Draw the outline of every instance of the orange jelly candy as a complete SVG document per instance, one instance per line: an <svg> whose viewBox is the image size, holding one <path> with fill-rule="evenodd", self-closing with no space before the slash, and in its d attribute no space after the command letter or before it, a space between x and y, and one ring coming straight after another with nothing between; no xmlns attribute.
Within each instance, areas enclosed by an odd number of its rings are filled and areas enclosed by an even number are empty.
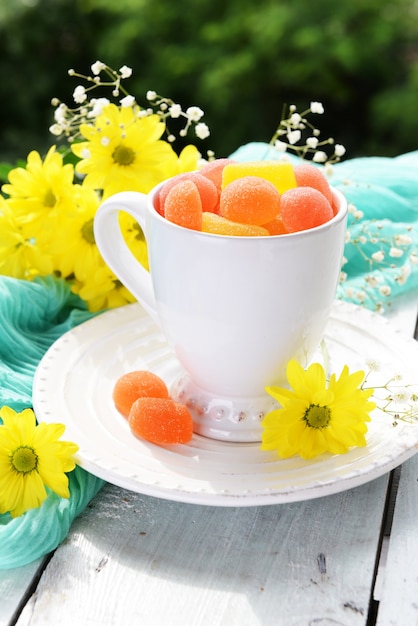
<svg viewBox="0 0 418 626"><path fill-rule="evenodd" d="M220 193L222 186L222 180L223 170L225 166L231 164L235 163L235 161L231 159L227 158L220 158L209 162L202 167L199 171L199 173L207 178L212 181Z"/></svg>
<svg viewBox="0 0 418 626"><path fill-rule="evenodd" d="M158 376L150 371L142 370L136 370L122 375L117 381L113 390L113 400L118 411L127 418L132 405L139 397L149 397L168 398L169 394L168 389L164 381Z"/></svg>
<svg viewBox="0 0 418 626"><path fill-rule="evenodd" d="M232 221L241 223L261 226L275 218L279 214L280 199L280 195L275 186L270 182L258 176L243 176L245 177L235 179L223 188L220 199L220 215Z"/></svg>
<svg viewBox="0 0 418 626"><path fill-rule="evenodd" d="M273 236L276 235L280 235L288 233L285 227L282 219L280 215L269 222L263 225L263 228L267 230L269 234Z"/></svg>
<svg viewBox="0 0 418 626"><path fill-rule="evenodd" d="M168 398L140 398L134 402L129 414L128 421L130 427L133 433L139 437L156 444L168 445L169 444L183 444L188 442L192 438L193 432L193 423L191 415L187 407Z"/></svg>
<svg viewBox="0 0 418 626"><path fill-rule="evenodd" d="M289 190L281 196L280 207L280 213L284 226L288 232L295 232L313 228L322 224L330 220L333 216L333 211L331 205L323 194L316 189L308 187L299 187Z"/></svg>
<svg viewBox="0 0 418 626"><path fill-rule="evenodd" d="M202 206L202 211L217 211L219 204L219 194L218 190L213 182L199 172L187 172L178 175L166 182L161 188L156 199L155 206L158 212L163 215L165 214L165 203L170 190L180 182L186 180L190 180L194 182L198 190Z"/></svg>
<svg viewBox="0 0 418 626"><path fill-rule="evenodd" d="M323 193L332 206L333 200L332 192L328 182L321 170L317 167L309 163L304 163L294 166L294 171L298 187L304 186L314 188Z"/></svg>
<svg viewBox="0 0 418 626"><path fill-rule="evenodd" d="M195 183L191 180L182 180L171 188L165 200L164 207L165 218L170 221L180 226L198 231L202 230L202 204L199 192Z"/></svg>
<svg viewBox="0 0 418 626"><path fill-rule="evenodd" d="M204 212L202 215L202 231L208 233L233 236L267 236L271 233L264 227L253 225L234 222L214 213Z"/></svg>

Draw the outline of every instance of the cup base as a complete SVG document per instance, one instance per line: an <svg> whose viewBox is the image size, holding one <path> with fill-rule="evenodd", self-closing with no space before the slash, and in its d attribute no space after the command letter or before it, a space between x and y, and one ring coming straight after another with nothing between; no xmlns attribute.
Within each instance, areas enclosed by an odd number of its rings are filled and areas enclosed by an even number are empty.
<svg viewBox="0 0 418 626"><path fill-rule="evenodd" d="M261 421L266 414L279 406L268 394L254 397L224 397L214 394L195 385L188 374L182 374L173 384L170 390L170 394L173 399L187 406L193 418L195 433L212 439L234 442L260 442L262 431Z"/></svg>

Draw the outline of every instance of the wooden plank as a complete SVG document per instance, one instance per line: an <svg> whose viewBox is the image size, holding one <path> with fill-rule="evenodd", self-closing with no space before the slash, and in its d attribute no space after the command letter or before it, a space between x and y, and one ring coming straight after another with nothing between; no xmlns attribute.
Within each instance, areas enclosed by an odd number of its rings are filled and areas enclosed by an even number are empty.
<svg viewBox="0 0 418 626"><path fill-rule="evenodd" d="M104 626L135 624L150 626L171 625L218 626L288 626L313 623L362 625L366 624L388 479L387 475L351 491L307 502L249 508L220 508L177 503L131 493L110 485L105 487L87 510L75 521L69 538L59 547L44 573L36 592L17 622L18 626L90 624Z"/></svg>
<svg viewBox="0 0 418 626"><path fill-rule="evenodd" d="M398 490L392 527L389 541L387 557L384 570L380 602L377 619L377 626L399 626L404 624L410 626L418 626L418 534L417 530L418 510L418 454L403 464ZM402 616L400 620L400 610Z"/></svg>
<svg viewBox="0 0 418 626"><path fill-rule="evenodd" d="M25 597L28 593L33 583L37 578L43 568L46 558L40 558L29 565L11 570L0 570L0 626L6 626L11 623L14 623L14 619Z"/></svg>

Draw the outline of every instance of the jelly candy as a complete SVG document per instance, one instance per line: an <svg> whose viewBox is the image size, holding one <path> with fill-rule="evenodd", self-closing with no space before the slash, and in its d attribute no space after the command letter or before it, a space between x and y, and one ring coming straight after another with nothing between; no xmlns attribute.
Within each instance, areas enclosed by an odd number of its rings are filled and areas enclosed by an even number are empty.
<svg viewBox="0 0 418 626"><path fill-rule="evenodd" d="M220 199L220 215L232 221L248 224L257 225L261 225L268 222L276 217L279 211L280 199L280 195L275 186L270 182L257 176L245 176L232 181L223 188Z"/></svg>
<svg viewBox="0 0 418 626"><path fill-rule="evenodd" d="M259 226L234 222L227 219L214 213L208 212L204 212L202 216L202 231L208 233L235 236L267 236L270 234L267 228Z"/></svg>
<svg viewBox="0 0 418 626"><path fill-rule="evenodd" d="M142 370L137 370L126 373L117 380L113 390L113 400L118 411L127 418L132 405L139 397L153 397L168 398L169 394L166 384L160 377L150 371Z"/></svg>
<svg viewBox="0 0 418 626"><path fill-rule="evenodd" d="M202 204L199 192L195 182L186 179L179 182L171 188L165 200L164 207L164 211L166 219L180 226L191 229L200 231L202 228Z"/></svg>
<svg viewBox="0 0 418 626"><path fill-rule="evenodd" d="M198 172L213 182L220 193L222 186L222 180L223 170L226 165L235 163L235 161L231 159L227 158L221 158L209 162L204 165Z"/></svg>
<svg viewBox="0 0 418 626"><path fill-rule="evenodd" d="M255 162L249 162L230 164L226 165L223 170L222 185L222 189L235 180L247 176L257 176L269 181L274 185L280 194L288 189L296 187L297 184L292 164L283 162L271 161L259 161Z"/></svg>
<svg viewBox="0 0 418 626"><path fill-rule="evenodd" d="M294 166L294 171L298 187L304 186L314 188L323 193L332 206L333 200L332 192L328 182L321 170L317 167L309 163L305 163Z"/></svg>
<svg viewBox="0 0 418 626"><path fill-rule="evenodd" d="M178 403L169 398L151 398L150 397L137 399L132 406L128 419L129 426L135 435L153 443L165 445L170 444L186 443L192 438L193 432L193 423L191 415L189 411L185 405Z"/></svg>
<svg viewBox="0 0 418 626"><path fill-rule="evenodd" d="M323 194L316 189L308 187L297 187L286 192L281 196L280 207L280 214L287 232L294 232L313 228L330 220L333 216L333 211L331 205Z"/></svg>
<svg viewBox="0 0 418 626"><path fill-rule="evenodd" d="M200 197L203 211L217 211L219 204L219 193L213 182L198 172L187 172L178 175L167 181L161 188L158 194L158 198L154 198L154 206L163 216L165 213L165 203L169 192L176 184L184 180L190 180L194 182L198 190Z"/></svg>
<svg viewBox="0 0 418 626"><path fill-rule="evenodd" d="M269 235L280 235L285 234L288 232L285 227L281 216L279 215L269 222L261 226L268 231Z"/></svg>

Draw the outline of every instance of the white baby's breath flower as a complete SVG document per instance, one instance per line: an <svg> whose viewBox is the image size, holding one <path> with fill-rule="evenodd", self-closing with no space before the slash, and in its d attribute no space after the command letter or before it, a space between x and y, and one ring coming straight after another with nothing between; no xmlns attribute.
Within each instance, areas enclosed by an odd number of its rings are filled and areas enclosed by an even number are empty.
<svg viewBox="0 0 418 626"><path fill-rule="evenodd" d="M356 292L355 296L357 300L361 303L365 302L367 295L364 291L359 290L359 291Z"/></svg>
<svg viewBox="0 0 418 626"><path fill-rule="evenodd" d="M132 76L132 68L129 67L125 65L123 65L119 70L119 72L121 76L122 79L124 79L128 78Z"/></svg>
<svg viewBox="0 0 418 626"><path fill-rule="evenodd" d="M208 127L205 123L201 122L196 125L195 130L196 135L198 138L203 140L210 136L210 132Z"/></svg>
<svg viewBox="0 0 418 626"><path fill-rule="evenodd" d="M341 157L346 153L346 149L343 145L339 144L335 144L334 151L336 156Z"/></svg>
<svg viewBox="0 0 418 626"><path fill-rule="evenodd" d="M204 114L203 110L196 106L192 106L187 108L186 113L187 117L193 122L197 122L201 119Z"/></svg>
<svg viewBox="0 0 418 626"><path fill-rule="evenodd" d="M133 96L129 95L126 96L120 100L120 103L123 108L128 108L134 106L135 102L135 98Z"/></svg>
<svg viewBox="0 0 418 626"><path fill-rule="evenodd" d="M386 285L382 285L379 289L379 293L383 296L387 297L391 294L391 290L390 286Z"/></svg>
<svg viewBox="0 0 418 626"><path fill-rule="evenodd" d="M293 145L297 143L301 138L301 131L299 130L292 130L294 131L290 131L287 133L287 137L289 144Z"/></svg>
<svg viewBox="0 0 418 626"><path fill-rule="evenodd" d="M86 101L87 97L86 91L84 86L80 85L78 85L75 89L73 93L73 97L74 101L78 104L80 104Z"/></svg>
<svg viewBox="0 0 418 626"><path fill-rule="evenodd" d="M54 124L49 127L49 132L54 135L56 136L60 136L62 133L64 129L63 128L60 124Z"/></svg>
<svg viewBox="0 0 418 626"><path fill-rule="evenodd" d="M327 154L323 151L318 151L314 154L313 159L313 161L319 163L325 163L327 160Z"/></svg>
<svg viewBox="0 0 418 626"><path fill-rule="evenodd" d="M91 65L91 70L93 74L97 76L102 71L106 68L106 66L103 62L99 61L97 61Z"/></svg>
<svg viewBox="0 0 418 626"><path fill-rule="evenodd" d="M346 272L340 271L339 278L339 283L342 283L346 281L348 276Z"/></svg>
<svg viewBox="0 0 418 626"><path fill-rule="evenodd" d="M157 96L157 94L156 92L152 90L148 90L146 94L146 99L149 101L155 100Z"/></svg>
<svg viewBox="0 0 418 626"><path fill-rule="evenodd" d="M173 104L169 107L168 111L171 118L175 119L180 117L182 113L182 110L181 105L177 104Z"/></svg>
<svg viewBox="0 0 418 626"><path fill-rule="evenodd" d="M301 116L299 113L295 112L290 117L290 124L295 127L297 127L300 123L302 120Z"/></svg>
<svg viewBox="0 0 418 626"><path fill-rule="evenodd" d="M403 250L402 250L399 248L395 247L391 247L389 252L389 256L393 258L400 258L402 255L403 257Z"/></svg>
<svg viewBox="0 0 418 626"><path fill-rule="evenodd" d="M306 141L307 146L312 149L315 150L318 144L318 140L319 141L317 137L308 137Z"/></svg>
<svg viewBox="0 0 418 626"><path fill-rule="evenodd" d="M405 245L409 245L413 242L410 236L405 234L396 234L395 237L395 242L397 246Z"/></svg>
<svg viewBox="0 0 418 626"><path fill-rule="evenodd" d="M275 149L280 152L286 152L287 148L288 147L286 143L279 140L276 140L274 144Z"/></svg>
<svg viewBox="0 0 418 626"><path fill-rule="evenodd" d="M379 283L379 278L376 276L371 275L367 275L365 278L366 283L370 286L372 287L376 287Z"/></svg>
<svg viewBox="0 0 418 626"><path fill-rule="evenodd" d="M364 235L360 235L358 238L358 242L363 245L367 242L367 238Z"/></svg>
<svg viewBox="0 0 418 626"><path fill-rule="evenodd" d="M376 261L377 262L382 262L384 259L384 252L381 250L374 252L371 256L372 260Z"/></svg>
<svg viewBox="0 0 418 626"><path fill-rule="evenodd" d="M310 109L312 113L319 114L323 114L324 112L324 108L321 102L316 101L312 101L310 104Z"/></svg>
<svg viewBox="0 0 418 626"><path fill-rule="evenodd" d="M395 281L400 285L404 285L407 281L411 273L411 269L409 265L405 265L400 268L400 270L399 274L395 277Z"/></svg>
<svg viewBox="0 0 418 626"><path fill-rule="evenodd" d="M410 256L409 255L409 260L413 265L417 265L418 263L418 254L417 256L416 252L412 252Z"/></svg>
<svg viewBox="0 0 418 626"><path fill-rule="evenodd" d="M111 102L106 98L93 98L90 102L92 106L91 110L89 111L88 116L90 118L95 118L99 116L102 112L104 107L106 106Z"/></svg>

